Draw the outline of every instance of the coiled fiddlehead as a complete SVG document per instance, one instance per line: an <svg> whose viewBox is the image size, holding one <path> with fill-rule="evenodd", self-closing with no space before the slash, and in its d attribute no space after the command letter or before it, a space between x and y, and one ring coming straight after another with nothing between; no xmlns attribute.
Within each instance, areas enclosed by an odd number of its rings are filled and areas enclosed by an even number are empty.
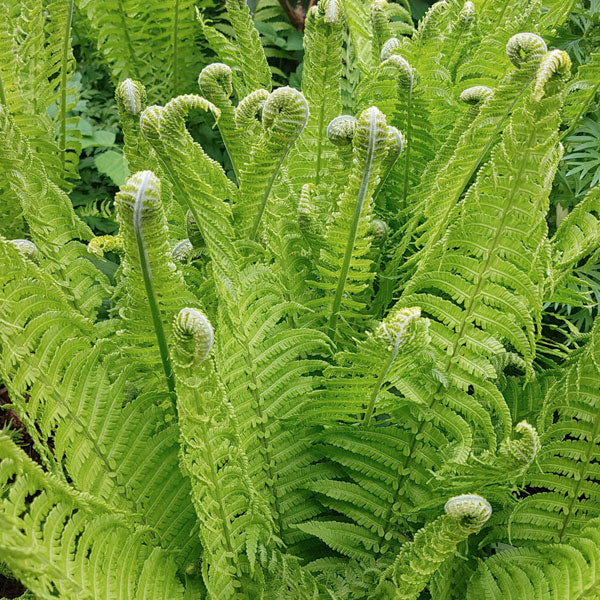
<svg viewBox="0 0 600 600"><path fill-rule="evenodd" d="M174 349L173 355L175 364L179 367L188 368L198 364L208 358L214 342L214 333L213 328L207 316L199 309L186 307L182 309L174 319L173 323Z"/></svg>
<svg viewBox="0 0 600 600"><path fill-rule="evenodd" d="M357 127L357 120L355 117L348 115L342 115L333 119L329 124L327 130L327 136L330 142L337 146L346 146L351 144Z"/></svg>
<svg viewBox="0 0 600 600"><path fill-rule="evenodd" d="M182 240L175 245L171 253L171 255L176 261L181 262L185 262L192 255L194 248L189 239L185 238L187 239Z"/></svg>
<svg viewBox="0 0 600 600"><path fill-rule="evenodd" d="M445 514L423 528L416 534L412 542L405 545L392 564L383 574L375 594L370 598L380 600L416 600L433 574L447 558L454 554L458 544L474 533L478 532L489 519L493 510L486 498L473 494L465 494L448 499L444 508Z"/></svg>
<svg viewBox="0 0 600 600"><path fill-rule="evenodd" d="M466 533L474 533L480 530L489 519L492 513L492 507L486 499L478 495L472 494L465 494L448 499L444 507L446 515L457 521L460 527L464 529Z"/></svg>
<svg viewBox="0 0 600 600"><path fill-rule="evenodd" d="M485 86L474 86L464 90L460 96L460 100L465 103L470 105L475 106L488 99L493 93L493 92L489 87Z"/></svg>
<svg viewBox="0 0 600 600"><path fill-rule="evenodd" d="M421 317L421 309L418 307L411 307L409 308L399 309L394 312L378 326L375 332L376 337L380 338L388 345L390 349L400 347L407 343L408 339L406 334L411 324Z"/></svg>
<svg viewBox="0 0 600 600"><path fill-rule="evenodd" d="M253 91L240 101L235 110L235 122L237 127L243 130L252 131L259 123L259 118L262 113L263 106L269 97L269 92L265 89L259 89Z"/></svg>
<svg viewBox="0 0 600 600"><path fill-rule="evenodd" d="M540 61L547 51L547 46L543 39L538 35L531 33L519 33L510 38L507 44L506 50L508 58L515 67L520 68L524 63L529 62Z"/></svg>
<svg viewBox="0 0 600 600"><path fill-rule="evenodd" d="M385 42L382 47L380 55L380 61L382 62L386 60L391 57L394 53L400 49L401 45L400 41L396 37L392 37Z"/></svg>
<svg viewBox="0 0 600 600"><path fill-rule="evenodd" d="M476 11L475 6L472 1L468 0L464 5L459 14L459 25L463 28L467 28L471 26L475 19L476 15Z"/></svg>
<svg viewBox="0 0 600 600"><path fill-rule="evenodd" d="M30 260L36 261L38 257L38 249L35 243L29 240L25 239L14 239L9 241L18 249L21 254Z"/></svg>
<svg viewBox="0 0 600 600"><path fill-rule="evenodd" d="M321 0L317 6L318 11L323 15L324 22L331 24L339 22L342 7L339 0Z"/></svg>
<svg viewBox="0 0 600 600"><path fill-rule="evenodd" d="M533 96L534 100L539 101L543 99L546 94L548 85L553 81L565 81L570 77L571 69L571 60L568 54L561 50L552 50L543 57L536 78L533 91Z"/></svg>
<svg viewBox="0 0 600 600"><path fill-rule="evenodd" d="M223 63L214 63L205 67L201 72L198 79L198 84L202 95L215 104L220 111L220 116L217 124L225 146L230 158L237 178L243 161L244 152L248 141L236 131L235 110L231 101L231 95L233 91L233 73L231 68Z"/></svg>
<svg viewBox="0 0 600 600"><path fill-rule="evenodd" d="M240 196L244 202L238 207L237 216L241 222L241 235L253 240L257 237L273 184L280 170L281 165L291 147L306 125L309 114L308 104L301 92L286 86L272 92L264 104L262 111L263 134L253 149L249 160L242 171L240 181Z"/></svg>
<svg viewBox="0 0 600 600"><path fill-rule="evenodd" d="M521 421L514 428L516 432L521 434L521 439L517 440L506 439L502 443L499 450L499 456L507 469L518 471L524 471L536 458L541 446L540 439L536 429L525 421Z"/></svg>

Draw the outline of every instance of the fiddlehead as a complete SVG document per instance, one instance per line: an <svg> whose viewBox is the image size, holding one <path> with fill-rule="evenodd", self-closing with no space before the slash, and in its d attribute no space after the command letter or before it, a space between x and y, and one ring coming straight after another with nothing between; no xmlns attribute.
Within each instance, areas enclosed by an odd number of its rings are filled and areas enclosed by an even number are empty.
<svg viewBox="0 0 600 600"><path fill-rule="evenodd" d="M19 252L29 260L36 261L38 257L38 249L35 243L29 240L25 239L15 239L10 241L19 251Z"/></svg>
<svg viewBox="0 0 600 600"><path fill-rule="evenodd" d="M420 307L409 307L411 308L399 309L394 312L378 326L375 332L375 336L385 342L390 349L395 348L399 348L406 344L409 340L406 334L411 324L422 316Z"/></svg>
<svg viewBox="0 0 600 600"><path fill-rule="evenodd" d="M568 54L561 50L553 50L545 55L541 62L534 85L533 93L533 97L537 102L543 99L547 92L547 86L556 81L563 82L569 79L571 72L571 60Z"/></svg>
<svg viewBox="0 0 600 600"><path fill-rule="evenodd" d="M138 116L145 109L147 98L146 88L138 81L130 79L126 79L117 86L115 93L115 97L119 110L133 116Z"/></svg>
<svg viewBox="0 0 600 600"><path fill-rule="evenodd" d="M252 131L260 122L259 118L262 113L263 107L269 96L269 92L265 89L259 89L253 91L241 100L235 110L235 122L237 127L243 130Z"/></svg>
<svg viewBox="0 0 600 600"><path fill-rule="evenodd" d="M233 92L233 86L232 71L230 67L223 63L212 63L204 68L201 72L198 79L198 84L201 92L205 97L214 102L221 109L223 104L227 104Z"/></svg>
<svg viewBox="0 0 600 600"><path fill-rule="evenodd" d="M168 249L167 242L168 228L160 196L161 188L159 179L150 171L142 171L131 176L116 197L117 215L125 252L125 272L129 280L131 298L138 298L137 310L142 312L149 307L154 332L167 385L170 392L174 394L175 384L167 346L167 339L161 313L158 285L165 276L164 284L170 277L169 270L175 271L174 266L168 259ZM143 282L146 304L137 288Z"/></svg>
<svg viewBox="0 0 600 600"><path fill-rule="evenodd" d="M383 62L389 58L397 51L401 48L401 44L397 37L392 37L385 42L382 47L380 55L380 61Z"/></svg>
<svg viewBox="0 0 600 600"><path fill-rule="evenodd" d="M194 251L194 248L189 239L185 239L180 241L173 247L171 254L172 258L179 262L183 262L187 261Z"/></svg>
<svg viewBox="0 0 600 600"><path fill-rule="evenodd" d="M231 99L233 91L233 76L232 69L224 63L214 63L205 67L201 72L198 79L198 84L202 95L215 104L220 111L220 115L217 124L225 146L230 158L237 178L239 179L239 171L242 164L245 150L248 140L236 131L235 112Z"/></svg>
<svg viewBox="0 0 600 600"><path fill-rule="evenodd" d="M474 533L480 530L489 519L492 513L492 508L488 501L480 496L472 494L465 494L448 499L444 508L446 514L458 523L456 524L468 534Z"/></svg>
<svg viewBox="0 0 600 600"><path fill-rule="evenodd" d="M343 299L359 293L366 287L369 276L365 274L365 268L358 275L358 265L363 263L364 257L369 251L368 225L370 220L372 198L383 174L383 167L393 153L397 154L401 149L398 132L387 126L384 115L374 106L363 111L356 122L347 116L335 119L328 128L328 137L343 148L352 142L352 170L344 192L340 196L338 207L326 235L327 247L322 254L322 263L320 268L326 289L335 294L327 312L327 320L331 335L335 337Z"/></svg>
<svg viewBox="0 0 600 600"><path fill-rule="evenodd" d="M521 472L528 468L531 463L536 459L540 449L540 439L536 429L525 421L521 421L514 428L517 433L521 434L521 438L517 440L513 440L509 438L505 439L501 444L498 454L503 467L510 470Z"/></svg>
<svg viewBox="0 0 600 600"><path fill-rule="evenodd" d="M331 143L337 146L347 146L351 145L356 129L358 121L355 117L348 115L342 115L333 119L329 124L327 128L327 137Z"/></svg>
<svg viewBox="0 0 600 600"><path fill-rule="evenodd" d="M465 494L449 499L444 508L445 514L427 525L416 534L412 542L405 545L391 566L383 573L375 594L370 597L374 600L416 600L427 584L430 578L445 560L454 554L458 545L470 535L478 532L490 518L492 509L488 501L479 495Z"/></svg>
<svg viewBox="0 0 600 600"><path fill-rule="evenodd" d="M543 39L538 35L531 33L519 33L510 38L507 44L506 50L508 58L515 67L520 68L526 63L533 62L537 62L541 60L547 51L547 46Z"/></svg>
<svg viewBox="0 0 600 600"><path fill-rule="evenodd" d="M236 208L237 217L241 222L241 236L253 240L257 237L273 184L280 170L281 164L291 147L306 125L309 114L308 104L301 92L289 87L282 87L271 93L264 104L262 111L262 125L263 131L260 139L252 150L250 158L242 171L240 181L240 195L242 202Z"/></svg>
<svg viewBox="0 0 600 600"><path fill-rule="evenodd" d="M214 341L214 333L213 328L207 316L200 309L190 308L183 308L174 319L173 326L174 348L173 354L174 362L178 367L191 368L207 359L211 351Z"/></svg>
<svg viewBox="0 0 600 600"><path fill-rule="evenodd" d="M462 28L469 28L475 19L476 15L476 11L475 6L472 1L468 0L464 5L459 14L459 23Z"/></svg>
<svg viewBox="0 0 600 600"><path fill-rule="evenodd" d="M476 106L485 101L492 96L493 92L489 87L485 86L474 86L464 90L460 96L460 100L465 103L472 106Z"/></svg>

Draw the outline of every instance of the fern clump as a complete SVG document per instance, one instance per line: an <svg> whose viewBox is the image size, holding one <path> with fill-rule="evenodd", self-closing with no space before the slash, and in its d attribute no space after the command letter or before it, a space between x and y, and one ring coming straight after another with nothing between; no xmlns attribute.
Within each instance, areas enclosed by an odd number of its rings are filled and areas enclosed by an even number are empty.
<svg viewBox="0 0 600 600"><path fill-rule="evenodd" d="M111 71L130 175L115 197L118 234L97 236L77 217L68 198L78 141L70 136L70 23L75 5L29 1L1 6L0 166L3 219L0 232L0 377L36 451L32 460L9 430L0 430L0 561L37 598L86 599L341 600L526 598L564 600L596 597L600 559L598 446L600 426L600 321L583 334L551 320L550 305L588 306L580 268L598 259L599 190L591 190L558 226L549 218L555 176L563 158L562 140L595 99L594 59L574 73L568 53L551 45L568 12L532 0L436 2L415 29L406 2L319 0L306 13L302 89L273 85L272 71L246 1L226 0L223 27L215 27L185 0L160 10L132 1L77 2ZM194 136L198 119L216 128L229 158L224 166ZM211 44L216 60L202 68L192 53L195 31ZM50 103L57 102L57 118L49 118Z"/></svg>

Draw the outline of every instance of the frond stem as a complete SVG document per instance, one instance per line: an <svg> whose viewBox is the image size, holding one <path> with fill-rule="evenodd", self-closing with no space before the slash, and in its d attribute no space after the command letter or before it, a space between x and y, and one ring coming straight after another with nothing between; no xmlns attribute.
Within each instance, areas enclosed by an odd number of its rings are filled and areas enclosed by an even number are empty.
<svg viewBox="0 0 600 600"><path fill-rule="evenodd" d="M363 422L364 426L369 426L372 417L374 412L376 401L392 365L398 354L399 350L399 339L397 339L385 365L380 372L379 376L374 388L368 405L364 415Z"/></svg>
<svg viewBox="0 0 600 600"><path fill-rule="evenodd" d="M175 0L174 16L173 47L173 97L178 95L178 55L179 47L178 49L179 39L178 31L179 23L179 10L180 0Z"/></svg>
<svg viewBox="0 0 600 600"><path fill-rule="evenodd" d="M142 210L143 206L142 199L145 193L148 182L148 176L142 182L137 193L134 206L133 226L138 252L139 261L152 319L168 389L173 399L175 398L175 381L163 325L154 288L150 263L146 247L146 242L144 236L142 222Z"/></svg>
<svg viewBox="0 0 600 600"><path fill-rule="evenodd" d="M66 123L67 101L67 72L68 62L67 58L71 45L71 30L74 7L74 0L70 0L68 8L68 12L63 37L63 45L61 57L60 92L59 123L59 144L61 163L64 170L66 159Z"/></svg>
<svg viewBox="0 0 600 600"><path fill-rule="evenodd" d="M361 216L370 181L376 141L376 124L373 119L370 124L369 142L367 148L365 164L355 206L350 232L348 238L341 270L338 279L337 287L330 314L328 321L328 327L330 331L330 337L334 343L337 329L338 314L340 309L353 252Z"/></svg>

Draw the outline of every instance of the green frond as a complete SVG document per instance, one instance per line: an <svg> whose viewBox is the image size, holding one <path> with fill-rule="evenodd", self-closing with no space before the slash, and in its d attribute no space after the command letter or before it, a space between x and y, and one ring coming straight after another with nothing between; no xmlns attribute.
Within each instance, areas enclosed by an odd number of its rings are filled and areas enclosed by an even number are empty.
<svg viewBox="0 0 600 600"><path fill-rule="evenodd" d="M89 494L76 492L53 476L46 473L20 450L4 432L0 432L0 488L3 492L0 504L0 547L3 559L12 571L38 598L93 599L99 598L130 599L164 599L183 600L183 589L176 575L176 566L172 558L158 546L152 533L125 513L112 510Z"/></svg>
<svg viewBox="0 0 600 600"><path fill-rule="evenodd" d="M552 544L540 546L536 548L511 548L500 552L481 563L468 585L467 600L478 600L482 598L493 600L520 600L524 598L535 600L586 600L596 597L600 588L600 575L597 557L600 550L600 539L598 535L598 521L594 520L589 522L578 537L569 544Z"/></svg>
<svg viewBox="0 0 600 600"><path fill-rule="evenodd" d="M134 369L131 364L116 369L117 348L110 342L97 341L94 324L80 315L60 286L39 266L21 256L14 244L3 242L0 246L2 271L1 286L2 298L1 323L10 325L2 331L0 373L22 420L31 432L35 448L50 472L72 483L75 488L95 495L117 510L128 512L157 531L165 548L184 555L198 552L188 531L194 525L194 513L189 498L189 489L179 472L178 461L177 430L164 419L169 406L165 394L133 392Z"/></svg>
<svg viewBox="0 0 600 600"><path fill-rule="evenodd" d="M231 208L225 203L235 195L233 186L218 163L209 158L200 145L195 142L186 128L185 117L192 108L207 110L218 117L220 110L200 96L185 96L174 99L164 107L149 107L141 114L141 128L143 134L155 150L161 167L173 187L174 198L183 207L191 212L205 242L208 253L212 261L212 271L219 294L226 298L231 298L237 285L239 267L237 263L239 259L238 252L233 243L236 237L232 225Z"/></svg>
<svg viewBox="0 0 600 600"><path fill-rule="evenodd" d="M578 69L568 88L568 94L565 101L564 114L565 121L569 126L567 130L562 134L561 139L566 139L573 131L582 117L588 110L591 104L594 100L600 87L600 50L591 54L589 62L582 64Z"/></svg>
<svg viewBox="0 0 600 600"><path fill-rule="evenodd" d="M281 166L291 147L305 127L309 117L309 107L302 93L290 87L282 87L271 93L262 107L262 132L253 145L248 158L240 174L238 202L234 208L234 215L239 237L257 241L263 225L263 218L269 211L269 200L273 186L280 173Z"/></svg>
<svg viewBox="0 0 600 600"><path fill-rule="evenodd" d="M553 299L559 302L563 294L571 293L567 286L575 280L574 270L580 261L593 254L600 245L600 188L596 188L589 191L584 198L569 214L560 224L552 240L553 266L550 290Z"/></svg>
<svg viewBox="0 0 600 600"><path fill-rule="evenodd" d="M405 545L392 564L383 574L377 589L371 597L375 599L416 600L428 582L431 576L443 562L447 558L454 553L458 545L470 535L478 532L491 516L492 509L487 500L477 495L467 494L451 498L445 505L445 514L423 528L415 535L414 540Z"/></svg>
<svg viewBox="0 0 600 600"><path fill-rule="evenodd" d="M200 523L200 534L203 544L205 565L202 570L206 586L213 599L247 598L248 579L256 567L256 544L268 544L272 526L266 501L256 493L249 475L248 460L243 450L234 409L226 399L224 387L219 380L209 356L213 340L213 329L207 318L201 311L191 308L183 308L175 318L173 326L175 340L172 351L177 381L177 405L182 444L181 457L182 468L192 482L192 497Z"/></svg>
<svg viewBox="0 0 600 600"><path fill-rule="evenodd" d="M170 393L174 393L174 378L168 350L169 328L172 319L182 305L196 300L186 288L181 274L172 259L167 240L168 227L161 200L161 182L151 171L141 171L131 176L116 197L117 216L124 252L122 267L124 280L122 284L123 297L118 301L119 316L124 320L125 328L121 333L123 342L128 348L128 360L134 355L141 361L140 370L145 371L145 376L155 372L160 359L164 377L159 377L160 385L165 385Z"/></svg>
<svg viewBox="0 0 600 600"><path fill-rule="evenodd" d="M306 328L291 328L286 319L288 313L297 311L301 307L285 301L280 285L266 267L253 266L242 272L236 302L220 310L216 356L217 368L238 418L243 448L248 456L250 473L258 493L269 490L276 535L288 536L292 524L314 516L319 509L302 486L304 475L314 480L319 477L319 468L311 464L318 456L308 427L292 430L285 425L289 419L296 419L310 406L318 381L316 374L325 365L319 357L329 353L329 339L321 332Z"/></svg>
<svg viewBox="0 0 600 600"><path fill-rule="evenodd" d="M329 123L342 112L341 99L341 88L343 41L343 7L340 0L323 0L315 7L311 8L306 17L304 43L305 50L302 77L302 90L309 107L309 118L286 162L289 178L295 192L304 184L311 183L317 187L327 181L336 160L336 154L327 142L326 130Z"/></svg>
<svg viewBox="0 0 600 600"><path fill-rule="evenodd" d="M515 508L510 520L509 532L513 541L518 540L530 545L545 542L565 543L579 537L581 529L592 518L599 516L598 451L597 441L600 428L600 381L598 355L600 348L600 322L596 321L591 338L587 345L577 353L563 370L560 377L548 392L540 418L539 426L542 448L538 456L539 472L532 470L525 483L539 491L522 500Z"/></svg>
<svg viewBox="0 0 600 600"><path fill-rule="evenodd" d="M244 0L225 0L226 16L232 28L232 39L229 39L205 20L198 11L198 19L201 24L202 32L217 55L219 61L232 68L233 85L238 99L260 88L271 91L271 71L268 64L258 31L255 27L249 8Z"/></svg>
<svg viewBox="0 0 600 600"><path fill-rule="evenodd" d="M477 20L483 34L466 58L458 67L456 75L456 81L459 89L476 85L485 85L492 88L496 87L506 72L508 64L505 48L514 36L524 31L538 33L540 13L540 3L536 0L508 0L504 3L487 3ZM509 53L508 58L515 64L515 54Z"/></svg>
<svg viewBox="0 0 600 600"><path fill-rule="evenodd" d="M371 239L368 233L373 211L373 195L380 181L383 168L390 154L398 155L402 148L398 143L398 132L387 125L384 115L374 106L363 111L350 132L346 131L347 121L333 121L328 130L328 138L341 146L352 144L352 167L347 183L339 197L335 212L325 234L325 241L318 266L319 280L313 284L327 294L324 313L331 338L335 339L339 331L343 332L343 337L347 338L350 328L355 334L355 326L363 327L364 316L359 316L360 309L366 304L361 297L374 277L370 267L369 251ZM353 134L349 139L347 133Z"/></svg>
<svg viewBox="0 0 600 600"><path fill-rule="evenodd" d="M199 70L199 53L195 43L196 22L194 16L194 2L190 0L170 0L166 3L146 2L139 0L110 0L99 3L93 0L79 0L78 7L87 18L87 24L93 32L99 52L104 58L109 67L115 85L128 78L140 81L146 86L151 102L163 102L176 95L193 91L195 78Z"/></svg>

